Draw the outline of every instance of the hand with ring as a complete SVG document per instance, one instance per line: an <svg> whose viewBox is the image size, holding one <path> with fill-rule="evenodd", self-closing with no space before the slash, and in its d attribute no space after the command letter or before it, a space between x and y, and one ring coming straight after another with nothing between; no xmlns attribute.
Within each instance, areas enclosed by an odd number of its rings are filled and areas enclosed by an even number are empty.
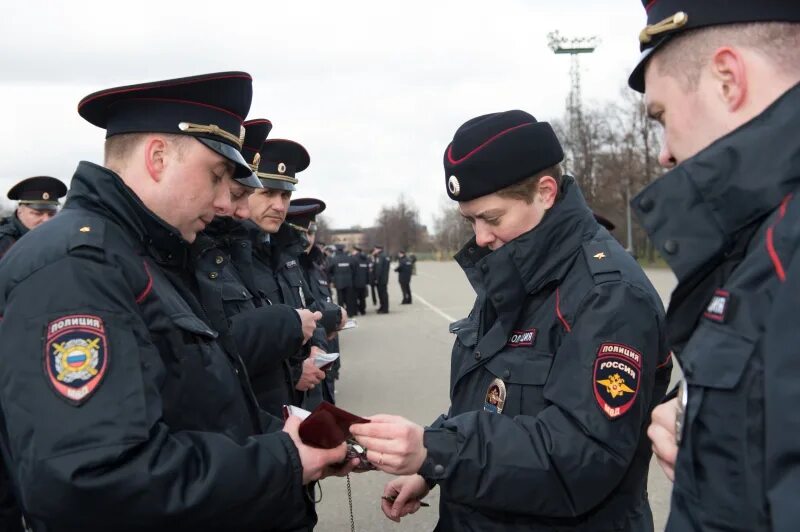
<svg viewBox="0 0 800 532"><path fill-rule="evenodd" d="M424 428L400 416L384 415L377 415L369 418L372 422L352 425L350 429L356 440L368 450L367 457L380 470L397 475L404 475L416 473L422 465L427 455L427 451L423 444Z"/></svg>

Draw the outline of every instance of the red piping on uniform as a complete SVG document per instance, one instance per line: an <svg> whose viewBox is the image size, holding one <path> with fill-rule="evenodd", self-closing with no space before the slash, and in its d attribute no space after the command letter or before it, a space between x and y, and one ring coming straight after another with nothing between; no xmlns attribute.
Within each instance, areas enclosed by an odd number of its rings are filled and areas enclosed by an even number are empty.
<svg viewBox="0 0 800 532"><path fill-rule="evenodd" d="M156 82L152 83L139 85L132 87L124 87L117 90L104 91L94 95L91 95L79 103L78 109L80 110L83 106L96 99L107 96L117 94L121 94L129 92L142 91L157 88L162 88L208 81L212 81L224 79L246 79L252 81L252 77L245 73L238 73L234 74L212 77L193 77L188 79L184 79L167 83Z"/></svg>
<svg viewBox="0 0 800 532"><path fill-rule="evenodd" d="M789 193L783 200L780 205L778 219L767 229L766 238L766 246L776 272L776 275L781 282L785 282L786 278L785 271L779 256L776 251L774 245L774 229L780 221L784 218L787 208L788 203L793 195Z"/></svg>
<svg viewBox="0 0 800 532"><path fill-rule="evenodd" d="M148 281L146 286L141 294L135 300L137 304L140 304L147 296L150 292L153 284L153 280L146 262L144 262L144 269L148 277Z"/></svg>
<svg viewBox="0 0 800 532"><path fill-rule="evenodd" d="M560 308L560 299L559 290L560 289L556 288L556 312L557 316L562 323L568 333L571 332L571 328L561 313Z"/></svg>
<svg viewBox="0 0 800 532"><path fill-rule="evenodd" d="M657 0L651 0L645 7L646 12L649 12L652 7L659 1Z"/></svg>
<svg viewBox="0 0 800 532"><path fill-rule="evenodd" d="M211 105L194 101L181 99L161 98L154 98L144 97L142 98L133 98L125 101L153 101L177 103L181 103L194 106L207 108L227 114L235 118L242 123L243 117L225 109Z"/></svg>
<svg viewBox="0 0 800 532"><path fill-rule="evenodd" d="M448 148L447 154L448 160L451 164L459 164L473 155L495 140L499 137L519 128L534 124L534 122L527 123L524 123L507 129L496 134L468 153L464 156L456 160L452 157L452 143Z"/></svg>
<svg viewBox="0 0 800 532"><path fill-rule="evenodd" d="M665 361L657 366L656 369L659 369L666 366L671 361L672 353L671 351L670 351Z"/></svg>

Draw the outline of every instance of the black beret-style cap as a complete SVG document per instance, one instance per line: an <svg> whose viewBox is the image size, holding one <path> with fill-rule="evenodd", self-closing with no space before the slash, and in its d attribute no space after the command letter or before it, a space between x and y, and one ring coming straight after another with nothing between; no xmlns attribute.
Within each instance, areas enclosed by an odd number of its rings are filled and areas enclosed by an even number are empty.
<svg viewBox="0 0 800 532"><path fill-rule="evenodd" d="M65 196L67 192L67 188L65 184L57 178L46 176L38 176L25 179L19 182L9 190L7 196L10 200L14 200L22 204L38 210L49 210L56 209L59 204L58 199Z"/></svg>
<svg viewBox="0 0 800 532"><path fill-rule="evenodd" d="M258 162L260 158L260 151L272 128L272 123L266 119L252 119L243 123L245 130L245 134L242 147L242 155L254 173L257 170Z"/></svg>
<svg viewBox="0 0 800 532"><path fill-rule="evenodd" d="M106 138L124 133L159 133L180 134L192 136L217 153L234 163L236 167L234 178L244 185L260 188L260 184L240 152L244 138L243 120L249 111L252 98L252 79L249 74L242 72L223 72L112 88L96 92L83 98L78 106L78 113L90 123L106 130Z"/></svg>
<svg viewBox="0 0 800 532"><path fill-rule="evenodd" d="M738 23L765 22L800 22L800 2L792 0L642 0L647 14L647 24L639 34L640 49L642 54L628 81L631 88L639 92L645 92L644 72L647 62L655 51L672 37L688 30L711 26Z"/></svg>
<svg viewBox="0 0 800 532"><path fill-rule="evenodd" d="M297 199L292 199L288 210L286 218L288 222L306 229L310 229L310 224L316 221L316 216L321 213L326 209L326 204L321 200L314 198L299 198Z"/></svg>
<svg viewBox="0 0 800 532"><path fill-rule="evenodd" d="M290 140L280 139L272 139L265 142L260 152L260 159L257 172L258 177L265 188L294 191L298 181L295 175L308 167L310 163L310 157L306 149L298 143Z"/></svg>
<svg viewBox="0 0 800 532"><path fill-rule="evenodd" d="M560 143L550 125L545 122L539 122L531 115L519 109L480 116L470 120L459 127L444 154L445 183L449 198L458 201L468 201L494 192L532 176L540 171L556 165L563 160L564 154Z"/></svg>

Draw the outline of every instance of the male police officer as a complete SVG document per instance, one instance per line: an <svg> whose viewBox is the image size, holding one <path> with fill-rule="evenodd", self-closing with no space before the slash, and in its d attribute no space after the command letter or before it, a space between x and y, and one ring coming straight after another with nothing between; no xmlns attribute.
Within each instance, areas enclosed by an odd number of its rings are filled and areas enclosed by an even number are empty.
<svg viewBox="0 0 800 532"><path fill-rule="evenodd" d="M797 436L800 432L800 365L797 317L800 301L800 140L797 134L800 107L800 3L785 1L714 1L663 0L646 3L647 25L638 36L644 55L631 76L630 86L645 94L646 111L664 127L660 163L670 170L631 202L643 226L679 280L671 299L667 327L670 344L684 369L685 381L678 398L655 409L649 433L661 465L674 482L668 531L719 530L742 531L797 530L800 519L800 447Z"/></svg>
<svg viewBox="0 0 800 532"><path fill-rule="evenodd" d="M390 267L390 259L385 255L383 245L375 245L372 253L374 260L374 278L378 293L378 297L380 304L377 313L381 314L385 314L389 312L388 282Z"/></svg>
<svg viewBox="0 0 800 532"><path fill-rule="evenodd" d="M270 303L283 303L297 309L307 308L315 303L299 264L299 258L304 252L304 242L295 230L285 222L292 194L298 181L296 174L306 169L310 163L310 157L305 148L297 142L281 139L274 139L265 141L260 152L257 175L264 188L249 196L251 216L252 272L254 289ZM327 351L324 328L319 327L308 344L282 364L282 373L278 379L274 370L252 374L253 385L260 404L269 412L278 415L286 404L301 405L306 393L325 379L325 373L314 365L313 357L318 350Z"/></svg>
<svg viewBox="0 0 800 532"><path fill-rule="evenodd" d="M282 375L282 363L297 352L315 331L318 315L306 309L295 309L288 305L270 303L260 296L253 279L251 233L244 221L249 219L249 199L244 188L234 198L235 209L232 216L217 216L192 245L193 266L203 306L214 328L219 331L230 331L236 350L241 355L250 376L272 371L278 380ZM265 119L251 119L244 123L245 135L242 147L242 155L255 172L256 166L252 163L260 157L259 153L272 127L271 122Z"/></svg>
<svg viewBox="0 0 800 532"><path fill-rule="evenodd" d="M4 363L0 367L0 401L4 425L0 446L28 522L37 530L235 529L240 530L293 529L308 526L309 505L303 485L321 476L324 464L341 461L345 446L326 452L303 445L297 433L298 419L289 418L283 432L274 432L276 423L258 409L240 360L218 343L219 333L207 325L187 263L190 244L215 214L231 213L232 178L247 186L259 186L239 152L241 124L252 100L251 77L243 72L229 72L109 89L85 97L78 106L82 117L107 131L105 167L80 162L59 223L44 225L14 246L0 264L0 344Z"/></svg>
<svg viewBox="0 0 800 532"><path fill-rule="evenodd" d="M401 250L398 256L398 266L394 269L398 274L398 281L400 285L403 296L401 304L412 304L412 298L410 285L413 267L413 264L409 257L407 257L405 251Z"/></svg>
<svg viewBox="0 0 800 532"><path fill-rule="evenodd" d="M660 299L639 266L595 220L572 177L560 175L563 151L551 127L520 110L472 118L458 129L444 156L445 180L450 198L459 202L460 213L471 222L476 236L455 256L478 294L470 316L451 325L456 338L452 359L450 412L425 429L395 416L375 416L369 424L350 428L359 441L369 449L368 458L388 473L415 474L389 482L383 495L396 497L394 504L384 500L384 513L395 520L416 508L433 483L441 486L439 531L581 530L652 531L653 523L646 492L650 447L644 432L651 408L661 400L669 378L670 361L663 333L663 311Z"/></svg>
<svg viewBox="0 0 800 532"><path fill-rule="evenodd" d="M348 317L346 310L333 303L323 253L315 243L317 226L315 217L326 209L326 204L321 200L314 198L301 198L291 200L286 220L291 226L301 233L306 242L305 253L298 258L311 292L315 300L314 308L323 314L320 324L325 328L327 335L328 352L340 352L339 341L337 331L343 327ZM309 409L315 407L321 399L335 404L334 386L341 366L340 357L327 369L322 394L311 397L305 406Z"/></svg>
<svg viewBox="0 0 800 532"><path fill-rule="evenodd" d="M58 211L59 204L58 199L66 195L67 189L64 183L55 178L47 176L38 176L25 179L13 186L9 191L7 197L18 202L18 206L14 214L0 221L0 258L4 255L12 245L30 230L51 219Z"/></svg>
<svg viewBox="0 0 800 532"><path fill-rule="evenodd" d="M353 276L353 289L355 302L354 307L358 314L365 315L366 309L367 287L369 283L369 262L366 256L363 252L361 248L357 246L353 246L352 259L352 263L354 271Z"/></svg>

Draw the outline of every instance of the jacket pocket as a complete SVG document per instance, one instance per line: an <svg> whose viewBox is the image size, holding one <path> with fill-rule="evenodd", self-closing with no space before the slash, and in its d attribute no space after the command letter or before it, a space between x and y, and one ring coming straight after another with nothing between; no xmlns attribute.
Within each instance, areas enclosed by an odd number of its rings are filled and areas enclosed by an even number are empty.
<svg viewBox="0 0 800 532"><path fill-rule="evenodd" d="M242 284L223 282L221 292L221 297L223 301L223 306L226 316L229 317L247 310L251 310L255 308L252 295Z"/></svg>
<svg viewBox="0 0 800 532"><path fill-rule="evenodd" d="M741 335L727 327L705 323L697 331L682 354L681 359L688 388L688 396L684 432L676 466L676 490L699 502L698 508L706 514L700 517L708 527L739 527L751 517L746 515L746 509L752 506L752 500L762 500L749 492L758 482L749 478L753 473L758 479L763 465L763 450L760 436L763 423L763 384L761 360L753 355L755 348L755 340Z"/></svg>
<svg viewBox="0 0 800 532"><path fill-rule="evenodd" d="M545 403L543 392L552 364L553 358L550 353L529 348L516 348L496 354L484 367L496 378L504 381L506 388L506 398L503 413L511 416L522 415L536 416L544 407Z"/></svg>

